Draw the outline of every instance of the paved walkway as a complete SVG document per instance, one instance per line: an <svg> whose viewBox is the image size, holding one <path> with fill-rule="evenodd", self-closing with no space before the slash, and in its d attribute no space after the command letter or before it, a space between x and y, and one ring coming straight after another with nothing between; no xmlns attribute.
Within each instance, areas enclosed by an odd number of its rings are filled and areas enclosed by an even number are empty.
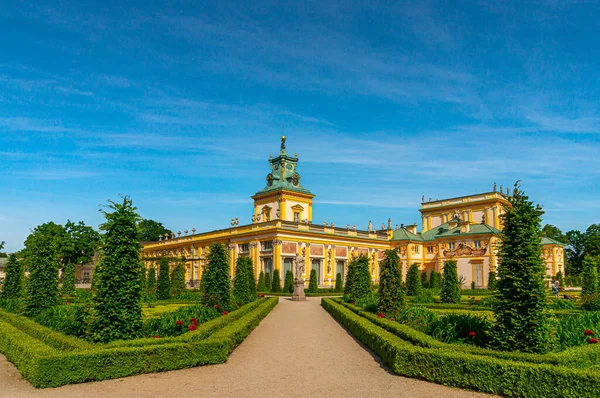
<svg viewBox="0 0 600 398"><path fill-rule="evenodd" d="M121 379L67 386L54 389L37 390L20 378L19 372L0 354L0 397L179 397L190 395L209 397L364 397L491 397L485 395L398 376L391 373L381 364L378 358L355 340L320 306L320 298L308 298L307 302L296 303L281 297L280 303L274 310L232 354L226 364L135 376Z"/></svg>

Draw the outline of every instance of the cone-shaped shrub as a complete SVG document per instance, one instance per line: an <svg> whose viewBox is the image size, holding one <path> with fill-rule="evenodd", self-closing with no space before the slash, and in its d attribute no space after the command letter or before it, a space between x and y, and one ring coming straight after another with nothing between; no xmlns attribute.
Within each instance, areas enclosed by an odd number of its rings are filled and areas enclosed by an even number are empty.
<svg viewBox="0 0 600 398"><path fill-rule="evenodd" d="M371 294L371 275L369 269L369 258L364 255L359 255L356 260L356 267L353 279L351 286L350 299L353 301L357 301Z"/></svg>
<svg viewBox="0 0 600 398"><path fill-rule="evenodd" d="M541 253L540 234L541 216L543 212L540 207L533 204L516 183L511 197L507 197L511 206L505 206L502 217L504 228L501 235L502 241L499 250L498 280L493 306L496 317L496 322L492 330L492 346L498 349L524 352L545 353L551 348L552 342L549 324L549 315L546 310L546 294L544 284L545 267Z"/></svg>
<svg viewBox="0 0 600 398"><path fill-rule="evenodd" d="M293 293L294 285L294 279L293 274L291 270L286 271L286 272L283 291L287 293Z"/></svg>
<svg viewBox="0 0 600 398"><path fill-rule="evenodd" d="M181 257L177 263L175 267L171 273L170 279L171 287L171 295L178 295L186 290L185 281L185 258Z"/></svg>
<svg viewBox="0 0 600 398"><path fill-rule="evenodd" d="M226 250L224 245L216 243L210 246L210 251L208 257L208 263L203 280L204 287L203 298L204 303L210 306L218 305L221 308L227 308L231 302L231 295L229 269Z"/></svg>
<svg viewBox="0 0 600 398"><path fill-rule="evenodd" d="M272 280L271 275L268 271L265 275L265 292L267 292L271 291Z"/></svg>
<svg viewBox="0 0 600 398"><path fill-rule="evenodd" d="M488 274L488 289L491 290L495 290L496 288L496 273L492 271L491 270Z"/></svg>
<svg viewBox="0 0 600 398"><path fill-rule="evenodd" d="M140 288L142 289L142 293L143 292L147 290L147 271L143 263L141 261L140 266Z"/></svg>
<svg viewBox="0 0 600 398"><path fill-rule="evenodd" d="M420 277L421 287L424 288L429 288L429 279L426 270L422 270L424 271L420 272Z"/></svg>
<svg viewBox="0 0 600 398"><path fill-rule="evenodd" d="M71 296L75 294L75 265L71 263L67 263L63 268L63 274L61 292L64 295Z"/></svg>
<svg viewBox="0 0 600 398"><path fill-rule="evenodd" d="M106 232L102 235L103 256L94 273L95 280L94 284L95 292L92 297L90 310L86 322L86 336L92 341L105 343L115 340L136 338L141 336L142 323L140 273L140 245L138 239L137 221L139 217L129 197L123 197L123 203L116 203L111 201L108 207L112 212L102 211L107 221L100 228Z"/></svg>
<svg viewBox="0 0 600 398"><path fill-rule="evenodd" d="M151 291L152 290L156 288L156 282L157 284L156 277L156 270L154 266L155 265L152 265L147 274L147 289Z"/></svg>
<svg viewBox="0 0 600 398"><path fill-rule="evenodd" d="M582 285L582 291L581 295L584 296L593 294L598 293L598 276L595 258L588 255L584 258L583 262Z"/></svg>
<svg viewBox="0 0 600 398"><path fill-rule="evenodd" d="M252 262L250 258L246 256L239 256L236 262L236 271L233 286L233 292L234 298L242 304L247 304L255 299L255 294L253 295L254 278L250 274L252 271Z"/></svg>
<svg viewBox="0 0 600 398"><path fill-rule="evenodd" d="M460 285L457 273L457 263L453 260L449 260L444 263L443 268L442 289L440 293L440 298L441 302L446 303L460 303L461 291Z"/></svg>
<svg viewBox="0 0 600 398"><path fill-rule="evenodd" d="M402 277L400 265L400 259L397 250L385 250L385 259L380 264L380 277L377 304L378 313L389 315L393 315L404 306L404 296L402 286Z"/></svg>
<svg viewBox="0 0 600 398"><path fill-rule="evenodd" d="M279 269L275 269L273 272L273 275L271 287L271 292L278 293L282 291L281 286L281 282L279 273Z"/></svg>
<svg viewBox="0 0 600 398"><path fill-rule="evenodd" d="M433 289L439 289L441 286L441 276L439 272L433 271L430 273L429 280L429 287Z"/></svg>
<svg viewBox="0 0 600 398"><path fill-rule="evenodd" d="M160 300L168 300L171 296L170 268L169 262L168 258L164 257L160 259L159 266L159 272L157 288L157 298Z"/></svg>
<svg viewBox="0 0 600 398"><path fill-rule="evenodd" d="M343 288L342 283L342 278L341 273L337 273L336 275L335 290L337 292L342 292Z"/></svg>
<svg viewBox="0 0 600 398"><path fill-rule="evenodd" d="M317 273L315 269L311 269L309 280L308 292L311 293L317 293L318 291L318 286Z"/></svg>
<svg viewBox="0 0 600 398"><path fill-rule="evenodd" d="M260 292L265 292L267 291L265 281L265 275L263 271L262 270L259 274L259 276L257 286L257 291Z"/></svg>
<svg viewBox="0 0 600 398"><path fill-rule="evenodd" d="M246 271L249 282L248 294L248 298L249 302L256 300L258 297L256 285L256 280L254 272L254 264L253 264L251 259L245 263L247 268Z"/></svg>
<svg viewBox="0 0 600 398"><path fill-rule="evenodd" d="M356 270L357 264L357 257L353 257L349 262L347 272L346 279L344 287L344 294L346 295L350 295L352 289L352 285L355 279Z"/></svg>
<svg viewBox="0 0 600 398"><path fill-rule="evenodd" d="M4 271L5 271L5 278L0 295L0 299L12 300L21 298L24 278L24 272L22 262L18 260L16 254L11 254L8 258Z"/></svg>
<svg viewBox="0 0 600 398"><path fill-rule="evenodd" d="M417 264L412 264L409 269L407 273L406 279L407 289L407 296L417 296L421 289L421 283L419 273L419 269Z"/></svg>

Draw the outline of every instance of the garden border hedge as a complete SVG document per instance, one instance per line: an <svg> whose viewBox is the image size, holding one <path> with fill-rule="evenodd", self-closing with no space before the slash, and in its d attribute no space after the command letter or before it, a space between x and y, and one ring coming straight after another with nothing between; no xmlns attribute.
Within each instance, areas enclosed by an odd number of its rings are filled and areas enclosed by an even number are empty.
<svg viewBox="0 0 600 398"><path fill-rule="evenodd" d="M387 320L375 323L332 299L322 299L322 306L343 326L359 340L380 356L386 365L397 374L447 385L514 397L537 398L557 396L566 397L600 397L600 376L591 370L573 369L562 364L534 363L517 360L521 356L530 356L536 354L506 353L501 354L515 355L512 360L464 351L464 345L457 351L457 346L429 340L424 337L432 338L406 326ZM399 335L394 334L380 326L385 321L389 329L394 324L405 327L396 329ZM414 343L429 341L429 347L414 345ZM592 347L587 347L597 356L600 351Z"/></svg>
<svg viewBox="0 0 600 398"><path fill-rule="evenodd" d="M278 303L278 298L269 298L253 302L231 313L200 325L197 330L174 338L156 339L142 339L112 343L105 345L89 345L92 347L78 350L53 348L50 343L63 340L66 336L55 332L52 337L42 341L40 333L50 330L34 323L37 328L33 328L16 315L8 316L3 312L0 317L0 352L19 369L24 378L28 380L36 387L55 387L68 384L103 380L145 373L179 369L201 365L222 363L226 360L233 349L243 341L260 322ZM10 323L12 321L29 327L27 332Z"/></svg>

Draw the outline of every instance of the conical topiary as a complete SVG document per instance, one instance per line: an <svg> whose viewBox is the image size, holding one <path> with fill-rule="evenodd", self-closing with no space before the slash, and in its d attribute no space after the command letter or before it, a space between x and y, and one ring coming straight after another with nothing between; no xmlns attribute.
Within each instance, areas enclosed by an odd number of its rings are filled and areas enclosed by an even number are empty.
<svg viewBox="0 0 600 398"><path fill-rule="evenodd" d="M294 281L293 274L291 270L287 270L286 273L285 278L284 287L283 291L287 293L293 293L294 285Z"/></svg>
<svg viewBox="0 0 600 398"><path fill-rule="evenodd" d="M442 289L440 293L440 298L441 302L446 303L460 303L461 291L457 273L457 263L453 260L449 260L444 263L443 270Z"/></svg>
<svg viewBox="0 0 600 398"><path fill-rule="evenodd" d="M582 283L582 291L581 295L584 296L593 294L598 293L598 276L596 264L594 258L588 255L584 258L583 262Z"/></svg>
<svg viewBox="0 0 600 398"><path fill-rule="evenodd" d="M262 270L259 274L259 276L257 286L257 291L260 292L266 292L267 290L265 282L265 275L263 271Z"/></svg>
<svg viewBox="0 0 600 398"><path fill-rule="evenodd" d="M377 300L377 309L380 314L390 315L394 315L404 306L404 299L400 261L397 250L385 250L385 258L380 264L380 279Z"/></svg>
<svg viewBox="0 0 600 398"><path fill-rule="evenodd" d="M271 275L268 271L266 274L265 272L265 291L267 292L271 291L272 280Z"/></svg>
<svg viewBox="0 0 600 398"><path fill-rule="evenodd" d="M341 273L337 273L336 277L335 290L337 292L342 292L343 288L342 283L342 278Z"/></svg>
<svg viewBox="0 0 600 398"><path fill-rule="evenodd" d="M311 293L317 293L318 291L318 286L317 273L315 269L311 269L309 281L308 292Z"/></svg>
<svg viewBox="0 0 600 398"><path fill-rule="evenodd" d="M420 292L421 288L421 282L419 274L419 269L418 265L413 263L410 267L407 273L406 279L407 289L407 296L416 296Z"/></svg>
<svg viewBox="0 0 600 398"><path fill-rule="evenodd" d="M279 273L279 269L275 269L273 272L273 277L271 287L271 292L275 293L279 293L282 291L281 287L281 283Z"/></svg>
<svg viewBox="0 0 600 398"><path fill-rule="evenodd" d="M366 255L361 255L357 257L356 263L356 267L353 279L351 286L350 299L355 302L371 294L371 275L369 269L369 259Z"/></svg>
<svg viewBox="0 0 600 398"><path fill-rule="evenodd" d="M159 263L159 274L157 288L157 298L160 300L168 300L171 296L170 270L169 259L165 257L162 257Z"/></svg>

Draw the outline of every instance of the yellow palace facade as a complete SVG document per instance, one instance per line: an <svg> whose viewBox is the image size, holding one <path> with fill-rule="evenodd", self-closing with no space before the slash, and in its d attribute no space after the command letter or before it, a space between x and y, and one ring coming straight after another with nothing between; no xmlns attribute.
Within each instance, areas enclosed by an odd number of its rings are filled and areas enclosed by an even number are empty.
<svg viewBox="0 0 600 398"><path fill-rule="evenodd" d="M271 170L266 179L266 186L253 196L254 206L252 224L240 225L238 219L231 219L231 227L214 231L198 233L194 230L163 237L158 241L144 243L143 250L146 267L156 267L160 256L186 257L186 280L190 286L197 286L207 262L209 246L218 242L228 247L230 274L234 274L235 261L239 255L252 258L257 278L260 271L272 273L277 268L283 280L287 270L294 271L293 260L299 254L305 257L306 271L303 277L308 280L310 270L316 270L320 287L334 287L337 272L344 278L348 263L355 255L368 255L372 281L377 284L379 279L379 263L383 259L385 250L396 248L401 256L403 273L415 262L423 272L441 271L444 262L451 259L457 262L459 275L464 277L465 287L469 287L473 281L477 287L487 287L488 271L495 271L503 205L508 204L507 195L494 187L493 192L435 201L422 199L421 209L422 221L421 231L417 231L417 225L397 226L393 228L389 219L376 230L370 221L367 230L357 229L356 225L337 226L333 223L316 224L312 222L313 193L302 186L297 154L291 156L286 153L285 137L282 137L281 152L278 157L268 159ZM544 258L548 275L554 275L559 271L564 272L563 244L544 238L542 242Z"/></svg>

